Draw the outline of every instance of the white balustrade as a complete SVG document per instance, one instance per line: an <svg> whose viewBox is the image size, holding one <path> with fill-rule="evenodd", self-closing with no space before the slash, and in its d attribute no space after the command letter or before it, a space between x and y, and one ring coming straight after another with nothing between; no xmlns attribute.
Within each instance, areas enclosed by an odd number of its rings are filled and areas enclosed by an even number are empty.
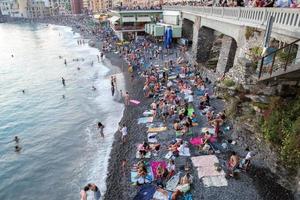
<svg viewBox="0 0 300 200"><path fill-rule="evenodd" d="M274 21L273 26L274 29L278 28L287 31L295 32L300 36L300 9L284 8L258 8L236 7L207 7L185 6L164 6L163 9L168 10L175 10L193 13L193 14L201 16L207 16L219 18L220 21L220 18L237 20L246 24L251 24L260 26L262 25L266 25L268 17L270 15L274 17Z"/></svg>

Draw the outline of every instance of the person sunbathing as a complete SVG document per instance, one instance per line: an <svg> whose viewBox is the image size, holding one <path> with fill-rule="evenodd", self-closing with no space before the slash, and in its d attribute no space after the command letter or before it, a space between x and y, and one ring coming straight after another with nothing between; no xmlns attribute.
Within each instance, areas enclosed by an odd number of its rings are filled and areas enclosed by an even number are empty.
<svg viewBox="0 0 300 200"><path fill-rule="evenodd" d="M180 131L181 129L179 122L180 121L175 120L173 124L173 128L177 131Z"/></svg>
<svg viewBox="0 0 300 200"><path fill-rule="evenodd" d="M227 174L232 177L234 176L234 173L238 166L239 166L240 160L239 156L236 154L237 153L233 151L232 154L229 159L227 164L228 170Z"/></svg>

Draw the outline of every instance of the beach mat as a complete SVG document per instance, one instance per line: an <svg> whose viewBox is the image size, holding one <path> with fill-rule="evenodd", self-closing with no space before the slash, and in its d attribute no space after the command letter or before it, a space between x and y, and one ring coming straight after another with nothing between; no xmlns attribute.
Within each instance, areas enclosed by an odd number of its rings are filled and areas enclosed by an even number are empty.
<svg viewBox="0 0 300 200"><path fill-rule="evenodd" d="M228 186L228 182L226 178L224 177L226 176L211 176L209 177L204 177L203 176L202 181L205 187L221 187Z"/></svg>
<svg viewBox="0 0 300 200"><path fill-rule="evenodd" d="M167 127L149 127L148 130L148 132L160 132L168 130L167 129Z"/></svg>
<svg viewBox="0 0 300 200"><path fill-rule="evenodd" d="M165 161L152 161L150 165L151 167L154 179L158 178L157 177L157 168L160 164L162 167L162 168L166 170L166 167L167 165Z"/></svg>
<svg viewBox="0 0 300 200"><path fill-rule="evenodd" d="M130 102L136 105L140 104L140 101L136 100L130 100Z"/></svg>
<svg viewBox="0 0 300 200"><path fill-rule="evenodd" d="M141 117L143 118L138 118L138 124L151 123L153 122L153 117Z"/></svg>
<svg viewBox="0 0 300 200"><path fill-rule="evenodd" d="M148 184L141 186L140 190L138 192L134 198L132 199L135 200L152 200L153 196L156 191L156 190L155 186Z"/></svg>
<svg viewBox="0 0 300 200"><path fill-rule="evenodd" d="M204 156L200 156L192 157L191 159L194 166L196 167L213 166L214 166L214 163L219 163L219 162L218 158L214 155L202 155Z"/></svg>

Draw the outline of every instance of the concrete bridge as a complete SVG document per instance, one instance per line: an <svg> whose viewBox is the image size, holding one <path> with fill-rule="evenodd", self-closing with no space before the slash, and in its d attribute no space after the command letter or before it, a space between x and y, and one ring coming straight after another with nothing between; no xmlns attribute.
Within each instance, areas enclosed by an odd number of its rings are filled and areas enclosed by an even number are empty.
<svg viewBox="0 0 300 200"><path fill-rule="evenodd" d="M193 41L192 47L192 51L198 63L205 63L209 58L212 47L216 38L216 32L222 35L222 43L219 57L216 69L217 73L222 74L228 72L232 68L238 66L232 73L235 73L235 76L244 76L246 73L240 73L246 71L248 61L246 59L249 53L254 44L259 47L262 47L263 36L267 25L267 20L270 15L274 17L273 29L270 37L287 44L291 43L300 38L300 9L280 8L255 8L233 7L206 7L184 6L163 6L164 10L174 10L182 12L180 19L183 29L184 35ZM300 42L294 43L297 47L297 55L295 59L294 64L300 61ZM249 39L249 34L252 38L251 32L253 33L257 32L252 39ZM238 82L246 77L240 77Z"/></svg>

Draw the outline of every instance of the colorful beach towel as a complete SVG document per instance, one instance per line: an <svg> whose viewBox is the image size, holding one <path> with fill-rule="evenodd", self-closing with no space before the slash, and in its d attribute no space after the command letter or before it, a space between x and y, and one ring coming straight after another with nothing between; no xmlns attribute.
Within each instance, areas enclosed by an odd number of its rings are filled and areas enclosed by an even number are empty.
<svg viewBox="0 0 300 200"><path fill-rule="evenodd" d="M191 144L195 146L202 145L203 143L203 139L200 137L194 137L196 138L191 138L190 141Z"/></svg>
<svg viewBox="0 0 300 200"><path fill-rule="evenodd" d="M140 104L140 101L136 100L130 100L130 102L136 105Z"/></svg>
<svg viewBox="0 0 300 200"><path fill-rule="evenodd" d="M162 167L162 168L166 170L167 163L164 161L153 161L153 163L152 161L150 165L151 167L154 179L157 179L157 168L160 164Z"/></svg>
<svg viewBox="0 0 300 200"><path fill-rule="evenodd" d="M145 182L147 183L151 183L153 180L153 176L151 170L151 168L147 168L147 172L148 172L145 178ZM131 183L136 184L138 180L139 179L138 174L136 171L131 171Z"/></svg>
<svg viewBox="0 0 300 200"><path fill-rule="evenodd" d="M188 108L188 116L190 116L191 117L194 112L194 108L190 107L192 108Z"/></svg>
<svg viewBox="0 0 300 200"><path fill-rule="evenodd" d="M143 112L143 115L146 117L153 115L153 111L151 110L147 110Z"/></svg>
<svg viewBox="0 0 300 200"><path fill-rule="evenodd" d="M153 117L143 117L138 119L138 124L148 123L152 123L153 121Z"/></svg>
<svg viewBox="0 0 300 200"><path fill-rule="evenodd" d="M150 127L149 129L148 127L148 132L160 132L168 130L167 129L167 127Z"/></svg>

